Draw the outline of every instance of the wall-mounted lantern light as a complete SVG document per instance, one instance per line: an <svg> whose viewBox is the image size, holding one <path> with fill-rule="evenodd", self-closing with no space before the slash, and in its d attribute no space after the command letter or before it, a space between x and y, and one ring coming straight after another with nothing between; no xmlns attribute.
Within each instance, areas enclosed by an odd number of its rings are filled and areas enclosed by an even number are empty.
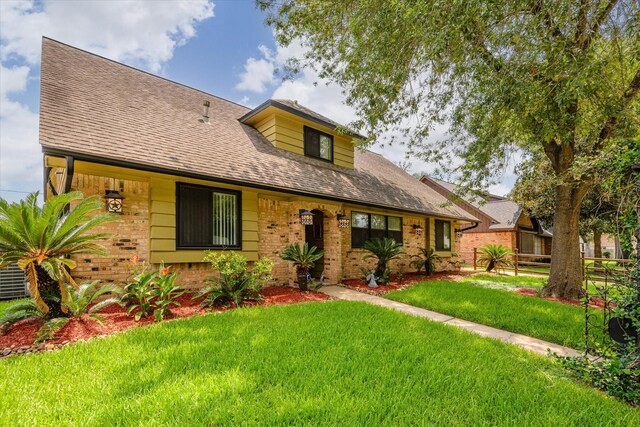
<svg viewBox="0 0 640 427"><path fill-rule="evenodd" d="M424 229L421 225L417 224L415 224L411 227L413 227L414 231L417 236L421 236L423 233Z"/></svg>
<svg viewBox="0 0 640 427"><path fill-rule="evenodd" d="M300 223L303 225L313 225L313 218L314 214L308 210L300 209L299 212L300 219Z"/></svg>
<svg viewBox="0 0 640 427"><path fill-rule="evenodd" d="M342 214L338 214L337 216L338 226L340 228L349 228L350 226L350 218L346 215Z"/></svg>
<svg viewBox="0 0 640 427"><path fill-rule="evenodd" d="M106 208L107 212L121 214L123 211L123 202L124 198L118 191L114 190L107 190L105 195L106 203Z"/></svg>

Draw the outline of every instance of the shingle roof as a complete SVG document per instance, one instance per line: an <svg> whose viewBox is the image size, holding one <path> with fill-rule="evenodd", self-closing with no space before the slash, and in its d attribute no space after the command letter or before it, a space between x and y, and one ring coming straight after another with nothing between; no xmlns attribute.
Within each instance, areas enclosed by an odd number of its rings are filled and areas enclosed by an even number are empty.
<svg viewBox="0 0 640 427"><path fill-rule="evenodd" d="M518 219L523 209L515 202L508 200L489 202L479 208L496 220L499 223L490 225L490 229L512 229L516 227Z"/></svg>
<svg viewBox="0 0 640 427"><path fill-rule="evenodd" d="M442 206L447 200L378 154L360 150L355 152L355 169L349 169L277 149L256 130L237 120L251 111L246 107L86 52L44 37L42 59L40 121L40 142L45 153L73 155L77 158L209 179L283 191L441 216L477 221L473 216L456 206ZM209 125L201 121L203 100L210 100Z"/></svg>

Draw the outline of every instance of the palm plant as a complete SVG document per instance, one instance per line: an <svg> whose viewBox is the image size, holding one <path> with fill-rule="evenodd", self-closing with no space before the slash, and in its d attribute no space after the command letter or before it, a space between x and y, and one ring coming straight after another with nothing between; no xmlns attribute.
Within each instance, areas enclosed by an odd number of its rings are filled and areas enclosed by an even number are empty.
<svg viewBox="0 0 640 427"><path fill-rule="evenodd" d="M106 294L116 294L120 293L120 288L114 285L98 286L99 280L94 282L82 284L76 288L69 284L65 284L67 297L62 304L65 310L65 316L49 318L40 329L37 334L37 341L42 341L48 339L58 330L68 323L71 317L79 317L85 314L94 319L100 321L104 318L96 313L112 304L120 303L120 298L116 297L109 298L97 303L98 298ZM15 323L27 319L37 317L45 317L45 313L39 309L34 300L27 300L18 302L8 307L0 320L0 333L4 333Z"/></svg>
<svg viewBox="0 0 640 427"><path fill-rule="evenodd" d="M288 261L292 261L296 267L297 284L302 291L306 292L308 289L308 275L309 271L315 264L315 262L324 256L324 252L321 249L316 252L317 248L315 246L309 247L306 241L302 247L297 243L288 245L280 255L280 259Z"/></svg>
<svg viewBox="0 0 640 427"><path fill-rule="evenodd" d="M477 261L482 265L486 265L486 271L491 271L495 269L510 267L512 266L511 257L515 254L507 247L500 244L488 244L483 247L478 249L481 254Z"/></svg>
<svg viewBox="0 0 640 427"><path fill-rule="evenodd" d="M424 268L427 276L431 276L435 270L435 262L442 258L437 254L433 248L420 248L421 255L414 255L411 257L417 258L409 263L414 266L418 273Z"/></svg>
<svg viewBox="0 0 640 427"><path fill-rule="evenodd" d="M393 259L398 257L403 251L402 243L397 243L392 239L386 238L375 238L365 242L363 247L371 253L364 256L363 260L374 258L378 259L374 275L378 278L387 278L387 264Z"/></svg>
<svg viewBox="0 0 640 427"><path fill-rule="evenodd" d="M43 317L45 313L41 311L32 299L19 301L6 308L2 317L0 317L0 334L5 334L12 325L23 320L39 317Z"/></svg>
<svg viewBox="0 0 640 427"><path fill-rule="evenodd" d="M105 250L94 241L108 238L112 235L103 233L90 234L89 231L96 226L113 220L113 215L105 213L94 213L104 206L99 196L86 198L79 192L73 192L51 197L42 208L37 204L38 193L32 193L24 200L17 203L10 203L0 198L0 269L14 263L26 272L29 291L37 308L48 318L64 317L68 315L68 309L63 304L69 295L65 282L76 286L68 271L76 267L76 262L69 257L79 254L105 254ZM77 202L72 209L66 208L73 202Z"/></svg>

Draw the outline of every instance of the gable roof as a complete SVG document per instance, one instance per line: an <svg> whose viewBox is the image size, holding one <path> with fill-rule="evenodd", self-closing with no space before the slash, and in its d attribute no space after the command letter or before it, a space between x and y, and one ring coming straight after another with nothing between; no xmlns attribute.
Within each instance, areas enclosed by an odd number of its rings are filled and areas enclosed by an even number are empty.
<svg viewBox="0 0 640 427"><path fill-rule="evenodd" d="M153 75L47 38L43 38L40 113L40 142L44 153L54 155L71 155L77 159L254 187L419 213L477 222L477 218L456 206L441 207L447 200L380 155L372 152L356 149L354 170L277 149L257 130L239 121L250 109L207 93ZM209 124L201 120L203 100L209 100Z"/></svg>
<svg viewBox="0 0 640 427"><path fill-rule="evenodd" d="M269 99L239 118L240 121L244 123L252 117L269 107L272 106L291 113L308 120L335 130L343 127L340 124L300 104L296 100L278 99ZM367 138L354 132L348 132L348 134L359 139L365 139Z"/></svg>
<svg viewBox="0 0 640 427"><path fill-rule="evenodd" d="M504 197L492 194L489 194L489 199L486 201L474 196L461 197L455 195L456 185L452 183L424 175L419 179L425 184L434 188L440 188L447 192L451 193L450 200L468 211L472 211L476 210L491 219L492 223L489 227L489 230L510 230L516 228L519 219L523 212L523 208L516 203ZM543 228L539 222L535 217L530 217L531 220L540 235L549 237L553 236L551 232Z"/></svg>

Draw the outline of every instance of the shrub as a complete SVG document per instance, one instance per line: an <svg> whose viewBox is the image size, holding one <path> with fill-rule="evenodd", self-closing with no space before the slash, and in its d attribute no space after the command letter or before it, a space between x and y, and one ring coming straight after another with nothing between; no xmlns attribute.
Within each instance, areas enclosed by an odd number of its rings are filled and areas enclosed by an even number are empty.
<svg viewBox="0 0 640 427"><path fill-rule="evenodd" d="M69 322L71 317L80 317L85 314L98 321L104 319L97 312L110 305L119 302L119 298L114 296L99 303L95 303L98 298L107 294L117 294L121 289L114 285L98 286L99 280L89 283L83 283L77 289L70 284L65 284L67 296L62 303L66 316L51 318L47 320L37 333L37 342L50 339L53 334ZM7 308L4 315L0 320L0 332L5 333L12 324L25 319L38 317L45 318L45 314L32 299L16 303Z"/></svg>
<svg viewBox="0 0 640 427"><path fill-rule="evenodd" d="M170 268L161 264L161 267L156 277L155 286L152 291L154 308L153 313L156 321L162 321L166 315L172 314L170 310L171 306L180 306L179 302L175 300L185 293L176 284L177 276L177 272L170 273Z"/></svg>
<svg viewBox="0 0 640 427"><path fill-rule="evenodd" d="M435 270L435 262L442 258L437 254L436 254L433 248L420 248L421 255L413 255L412 258L416 258L415 260L411 261L411 265L415 267L418 273L424 268L427 276L431 276Z"/></svg>
<svg viewBox="0 0 640 427"><path fill-rule="evenodd" d="M562 366L572 372L575 377L604 391L610 395L636 406L640 405L640 359L637 354L637 350L629 349L622 352L614 354L609 358L598 360L591 360L587 356L575 357L556 357Z"/></svg>
<svg viewBox="0 0 640 427"><path fill-rule="evenodd" d="M94 242L105 239L112 235L102 233L90 234L91 229L98 225L114 220L115 216L105 213L95 213L103 208L103 202L99 196L86 198L79 192L71 192L52 197L40 208L37 201L38 193L30 194L25 200L10 204L5 200L0 198L0 269L15 263L25 272L30 293L39 312L48 318L69 316L66 308L63 304L68 295L65 283L75 284L67 269L74 269L77 263L68 256L79 254L105 254L104 249ZM67 211L67 205L77 201L74 207Z"/></svg>
<svg viewBox="0 0 640 427"><path fill-rule="evenodd" d="M32 298L28 300L20 301L15 303L7 307L2 317L0 317L0 334L5 334L12 325L23 320L40 317L44 317L46 313L42 311Z"/></svg>
<svg viewBox="0 0 640 427"><path fill-rule="evenodd" d="M138 265L138 257L133 257L131 263L133 265L134 273L132 281L126 285L120 298L121 304L125 306L129 315L133 314L136 321L154 315L156 321L162 321L166 315L170 314L170 307L180 305L176 299L184 293L175 283L177 279L177 272L170 273L169 268L161 264L159 271L149 271L147 267L143 262L141 266Z"/></svg>
<svg viewBox="0 0 640 427"><path fill-rule="evenodd" d="M265 256L255 263L252 270L248 270L246 257L236 252L217 252L209 251L205 256L204 261L210 262L213 269L219 272L220 276L207 279L214 284L203 289L193 297L196 298L206 296L202 303L203 306L211 306L219 302L240 306L244 301L260 299L259 291L271 278L270 273L274 263Z"/></svg>
<svg viewBox="0 0 640 427"><path fill-rule="evenodd" d="M498 269L512 266L511 256L515 254L506 246L499 244L488 244L478 250L481 254L478 259L479 265L486 265L486 271L491 271L494 269Z"/></svg>
<svg viewBox="0 0 640 427"><path fill-rule="evenodd" d="M384 284L388 282L390 275L390 271L387 271L387 265L391 260L397 258L403 251L402 243L396 243L395 240L387 238L375 238L364 243L364 248L371 253L364 256L363 260L373 258L377 258L377 265L374 273L378 282Z"/></svg>
<svg viewBox="0 0 640 427"><path fill-rule="evenodd" d="M286 247L280 255L280 258L287 261L292 261L296 267L297 283L300 289L305 292L308 290L309 274L309 270L314 266L316 261L324 256L324 252L320 250L316 252L317 248L315 246L309 247L307 242L302 247L296 243Z"/></svg>

